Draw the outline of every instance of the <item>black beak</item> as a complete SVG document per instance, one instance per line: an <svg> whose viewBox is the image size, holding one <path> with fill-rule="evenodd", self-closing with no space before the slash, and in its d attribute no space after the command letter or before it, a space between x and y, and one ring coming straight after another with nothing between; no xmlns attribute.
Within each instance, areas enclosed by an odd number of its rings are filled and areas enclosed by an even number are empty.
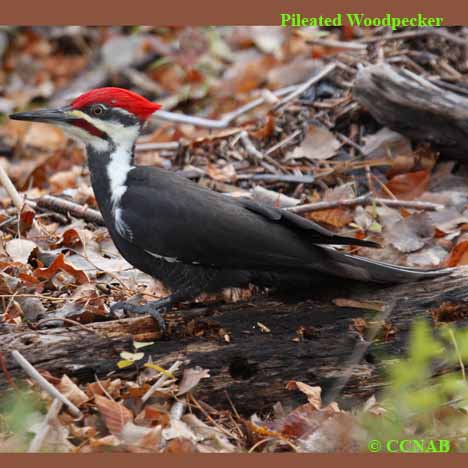
<svg viewBox="0 0 468 468"><path fill-rule="evenodd" d="M69 114L70 108L68 107L62 107L64 108L52 109L45 109L29 112L22 112L16 113L9 115L10 119L37 122L51 123L53 124L70 122L74 120L73 116Z"/></svg>

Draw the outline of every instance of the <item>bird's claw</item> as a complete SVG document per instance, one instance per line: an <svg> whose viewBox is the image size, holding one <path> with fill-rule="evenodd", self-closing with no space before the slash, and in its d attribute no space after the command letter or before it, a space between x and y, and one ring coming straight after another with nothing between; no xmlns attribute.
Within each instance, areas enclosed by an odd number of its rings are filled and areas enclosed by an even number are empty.
<svg viewBox="0 0 468 468"><path fill-rule="evenodd" d="M140 305L125 301L120 301L115 303L110 307L111 313L115 313L118 310L122 310L127 313L148 314L157 322L159 326L162 333L166 334L167 330L167 326L162 314L168 310L167 306L164 302L162 305L161 301L148 302L147 304Z"/></svg>

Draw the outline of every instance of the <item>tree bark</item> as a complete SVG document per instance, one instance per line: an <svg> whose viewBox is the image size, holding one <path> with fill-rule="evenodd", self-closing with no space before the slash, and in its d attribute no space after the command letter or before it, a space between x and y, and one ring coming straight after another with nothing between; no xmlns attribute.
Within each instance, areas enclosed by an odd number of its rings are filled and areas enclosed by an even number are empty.
<svg viewBox="0 0 468 468"><path fill-rule="evenodd" d="M443 155L460 160L466 160L466 155L468 148L468 98L460 94L447 90L435 85L429 81L406 70L397 70L387 64L378 64L361 69L356 76L353 92L355 98L361 104L382 124L407 136L414 141L432 143Z"/></svg>
<svg viewBox="0 0 468 468"><path fill-rule="evenodd" d="M152 318L140 317L86 325L93 333L76 326L35 331L28 329L8 333L8 328L0 329L0 349L6 361L9 372L13 378L23 378L24 374L9 355L12 350L19 350L36 368L46 370L59 377L65 373L82 381L93 381L96 375L103 379L107 374L130 376L137 371L135 367L119 371L116 365L121 351L132 351L132 340L146 341L155 339L155 344L142 350L158 364L167 368L176 360L183 360L186 366L200 366L210 370L211 378L203 380L195 390L196 397L217 408L229 408L228 395L240 413L247 415L268 410L278 401L291 407L305 402L299 391L288 391L285 387L290 379L321 386L325 395L333 398L339 393L338 402L346 408L366 399L382 386L382 356L394 358L404 355L408 329L417 316L433 322L432 311L444 304L453 306L456 312L447 315L448 319L456 318L460 324L468 323L468 305L467 270L461 269L451 276L422 282L386 287L345 282L332 284L310 292L313 299L284 303L274 298L261 297L250 303L205 306L171 313L167 318L170 336L163 340ZM380 320L385 321L385 328L371 344L363 341L371 326ZM350 368L350 356L360 347L362 358ZM340 381L348 370L351 376L340 392ZM5 376L0 372L0 390L8 385Z"/></svg>

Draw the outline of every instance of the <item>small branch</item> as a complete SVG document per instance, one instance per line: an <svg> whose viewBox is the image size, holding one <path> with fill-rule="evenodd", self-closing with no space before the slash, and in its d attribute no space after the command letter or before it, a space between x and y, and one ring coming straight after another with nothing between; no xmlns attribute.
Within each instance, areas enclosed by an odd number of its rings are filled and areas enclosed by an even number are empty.
<svg viewBox="0 0 468 468"><path fill-rule="evenodd" d="M158 142L140 143L135 146L135 151L140 152L147 151L170 150L176 150L180 147L180 142L174 141L169 142Z"/></svg>
<svg viewBox="0 0 468 468"><path fill-rule="evenodd" d="M331 63L304 83L300 85L293 91L273 107L275 111L279 109L298 97L314 84L321 80L333 71L336 67L336 63Z"/></svg>
<svg viewBox="0 0 468 468"><path fill-rule="evenodd" d="M420 29L418 30L414 30L395 33L382 36L378 36L366 37L358 41L365 43L373 43L382 41L397 40L410 39L429 35L433 34L437 34L436 30L432 29Z"/></svg>
<svg viewBox="0 0 468 468"><path fill-rule="evenodd" d="M366 45L362 43L350 41L342 41L324 38L310 38L305 40L307 44L315 45L319 45L327 47L352 50L363 51L367 49Z"/></svg>
<svg viewBox="0 0 468 468"><path fill-rule="evenodd" d="M141 400L144 404L158 389L162 388L161 387L169 378L167 375L163 374L148 390L142 397ZM178 370L182 363L182 361L176 361L168 370L169 373L173 373Z"/></svg>
<svg viewBox="0 0 468 468"><path fill-rule="evenodd" d="M16 188L9 177L4 169L0 164L0 182L4 187L9 197L11 198L12 202L20 214L24 204L24 200L19 194Z"/></svg>
<svg viewBox="0 0 468 468"><path fill-rule="evenodd" d="M28 449L28 453L34 453L39 452L51 428L52 424L57 417L62 407L62 403L59 399L54 399L52 403L44 420L35 436L31 442Z"/></svg>
<svg viewBox="0 0 468 468"><path fill-rule="evenodd" d="M263 155L255 146L250 139L246 131L242 131L240 134L240 139L242 142L248 154L257 160L261 160L263 159Z"/></svg>
<svg viewBox="0 0 468 468"><path fill-rule="evenodd" d="M297 206L301 200L287 196L278 192L266 189L260 186L257 186L252 189L252 194L254 199L258 202L267 205L271 206L284 208Z"/></svg>
<svg viewBox="0 0 468 468"><path fill-rule="evenodd" d="M221 119L209 119L201 117L193 116L161 110L154 114L153 118L178 123L187 124L214 129L222 129L226 128L238 117L263 104L269 99L264 95L253 100L233 111L224 115ZM271 93L277 97L281 97L290 93L298 86L289 86Z"/></svg>
<svg viewBox="0 0 468 468"><path fill-rule="evenodd" d="M315 179L313 175L276 174L239 174L237 177L238 180L249 180L271 182L280 182L300 184L309 184L314 183Z"/></svg>
<svg viewBox="0 0 468 468"><path fill-rule="evenodd" d="M297 129L292 133L282 140L269 148L264 152L266 156L270 155L275 152L282 147L288 144L302 133L302 129Z"/></svg>
<svg viewBox="0 0 468 468"><path fill-rule="evenodd" d="M350 207L359 205L364 206L374 203L383 206L404 208L434 211L444 208L444 205L429 202L419 201L395 200L380 198L373 198L370 193L351 199L345 199L333 201L323 201L287 208L287 210L297 214L342 207Z"/></svg>
<svg viewBox="0 0 468 468"><path fill-rule="evenodd" d="M81 417L82 413L69 399L62 394L49 382L35 369L19 351L14 350L10 353L14 359L22 368L30 378L36 381L40 387L48 393L53 397L61 402L66 405L72 415L76 417Z"/></svg>
<svg viewBox="0 0 468 468"><path fill-rule="evenodd" d="M60 213L73 216L73 217L77 218L100 225L104 225L104 222L101 213L96 210L78 204L67 200L52 196L46 195L36 200L36 205L41 208Z"/></svg>

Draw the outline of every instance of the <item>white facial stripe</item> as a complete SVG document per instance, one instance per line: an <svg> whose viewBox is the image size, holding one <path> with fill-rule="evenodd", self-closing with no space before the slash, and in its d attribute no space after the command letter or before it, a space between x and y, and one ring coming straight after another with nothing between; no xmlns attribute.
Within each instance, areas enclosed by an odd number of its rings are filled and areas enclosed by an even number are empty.
<svg viewBox="0 0 468 468"><path fill-rule="evenodd" d="M134 168L131 163L133 145L139 133L140 128L138 124L131 126L126 126L119 122L111 120L105 121L90 117L89 115L79 110L74 110L69 113L78 118L85 120L108 136L115 145L115 149L110 156L110 160L107 169L110 184L112 207L115 214L121 198L124 194L126 190L125 182L129 171ZM92 144L98 150L102 149L102 145L96 143L96 139L102 141L107 144L104 140L97 138L83 130L79 129L80 133L79 137L88 143ZM124 109L117 109L123 114L129 114Z"/></svg>
<svg viewBox="0 0 468 468"><path fill-rule="evenodd" d="M55 123L55 125L63 129L64 133L74 139L93 146L98 152L106 152L109 148L109 142L100 138L90 134L84 129L66 124Z"/></svg>
<svg viewBox="0 0 468 468"><path fill-rule="evenodd" d="M90 117L89 115L79 110L74 110L69 113L78 118L85 120L95 127L103 132L111 138L117 146L125 146L131 148L139 133L140 128L138 124L131 126L125 126L119 122L111 120L109 121L105 121ZM117 109L120 113L129 115L129 113L122 109Z"/></svg>

